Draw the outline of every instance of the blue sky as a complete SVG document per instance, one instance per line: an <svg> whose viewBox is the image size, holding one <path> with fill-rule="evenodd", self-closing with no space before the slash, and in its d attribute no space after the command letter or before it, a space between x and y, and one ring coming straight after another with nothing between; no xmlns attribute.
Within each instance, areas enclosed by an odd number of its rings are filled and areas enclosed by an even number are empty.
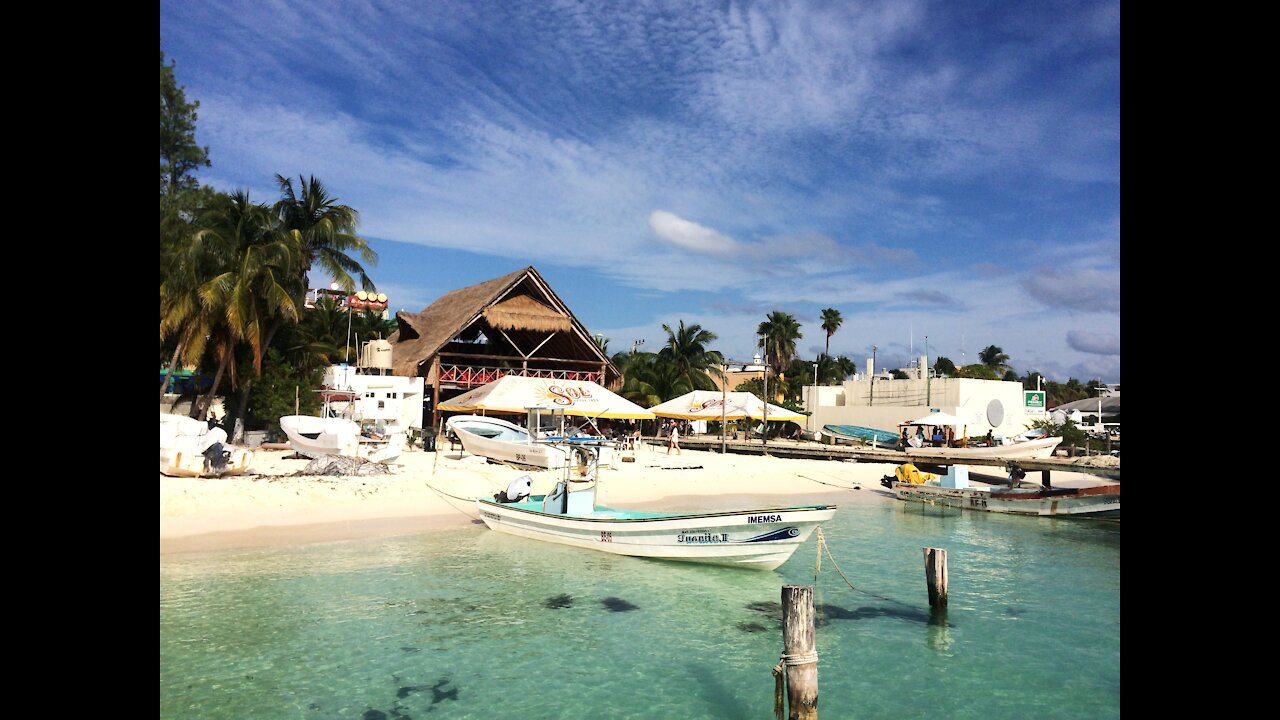
<svg viewBox="0 0 1280 720"><path fill-rule="evenodd" d="M720 336L712 346L734 360L752 356L757 325L774 309L791 313L802 323L799 356L811 359L825 347L819 311L834 306L845 318L829 347L863 364L876 345L877 367L896 367L922 352L971 363L988 344L1002 347L1016 371L1038 370L1053 379L1120 381L1120 217L1119 2L452 2L161 1L160 43L189 99L200 101L197 141L209 147L212 166L198 174L202 183L270 202L279 197L273 176L315 176L362 217L359 230L381 257L369 272L394 309L419 311L448 291L534 265L589 330L609 338L609 351L661 348L664 324L697 323Z"/></svg>

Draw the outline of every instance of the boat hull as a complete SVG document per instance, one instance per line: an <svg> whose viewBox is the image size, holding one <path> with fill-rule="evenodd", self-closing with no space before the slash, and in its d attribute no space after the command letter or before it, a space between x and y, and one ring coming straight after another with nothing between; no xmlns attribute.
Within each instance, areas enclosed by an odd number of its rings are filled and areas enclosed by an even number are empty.
<svg viewBox="0 0 1280 720"><path fill-rule="evenodd" d="M953 488L896 482L890 486L895 496L902 500L990 512L1023 515L1080 517L1118 519L1120 514L1120 485L1108 485L1084 488L1043 489Z"/></svg>
<svg viewBox="0 0 1280 720"><path fill-rule="evenodd" d="M539 496L531 502L504 504L482 499L476 501L482 519L491 530L521 537L630 556L771 570L785 563L818 525L834 517L835 506L821 506L747 510L717 513L678 515L645 514L651 517L621 517L639 513L601 508L584 517L547 513L539 510Z"/></svg>
<svg viewBox="0 0 1280 720"><path fill-rule="evenodd" d="M280 425L289 440L290 447L298 453L313 459L325 456L340 456L361 458L373 462L389 462L397 458L407 443L407 433L391 433L380 439L373 439L362 435L356 422L340 418L325 418L295 415L280 417Z"/></svg>
<svg viewBox="0 0 1280 720"><path fill-rule="evenodd" d="M968 447L962 448L940 447L924 447L918 448L909 446L904 450L908 456L924 456L961 459L968 458L992 458L1016 460L1023 459L1043 459L1050 458L1062 440L1060 436L1024 441L1005 445L998 445L986 447Z"/></svg>
<svg viewBox="0 0 1280 720"><path fill-rule="evenodd" d="M598 439L585 437L549 438L545 441L531 441L525 429L501 419L481 416L455 416L447 421L448 427L454 431L467 453L497 461L555 470L590 461L588 455L578 449L591 447L597 455L596 464L601 467L613 466L615 451L613 446Z"/></svg>
<svg viewBox="0 0 1280 720"><path fill-rule="evenodd" d="M248 448L225 444L226 433L219 428L209 428L207 423L187 417L160 413L160 442L159 473L174 477L217 477L242 474L247 471L254 457L254 452ZM203 453L217 443L223 443L215 450L225 455L224 461L217 462Z"/></svg>

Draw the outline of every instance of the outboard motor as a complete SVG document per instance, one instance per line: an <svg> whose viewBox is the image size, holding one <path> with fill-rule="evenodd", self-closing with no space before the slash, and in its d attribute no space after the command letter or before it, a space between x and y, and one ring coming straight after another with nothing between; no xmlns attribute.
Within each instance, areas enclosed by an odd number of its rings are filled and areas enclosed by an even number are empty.
<svg viewBox="0 0 1280 720"><path fill-rule="evenodd" d="M219 476L227 472L227 465L231 456L231 450L225 450L221 442L215 442L202 452L205 458L204 465L204 470L206 474L211 471L215 473Z"/></svg>

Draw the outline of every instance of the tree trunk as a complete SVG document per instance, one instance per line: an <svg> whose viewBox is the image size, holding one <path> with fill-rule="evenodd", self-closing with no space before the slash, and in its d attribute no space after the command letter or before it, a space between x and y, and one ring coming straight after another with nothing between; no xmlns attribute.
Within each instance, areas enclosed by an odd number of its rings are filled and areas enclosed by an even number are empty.
<svg viewBox="0 0 1280 720"><path fill-rule="evenodd" d="M212 385L207 395L194 405L190 416L200 420L204 420L215 396L218 389L226 367L234 350L234 344L229 344L228 348L224 352L217 371Z"/></svg>
<svg viewBox="0 0 1280 720"><path fill-rule="evenodd" d="M244 421L251 389L253 378L248 378L244 384L241 393L239 404L237 411L236 423L232 425L233 431L235 427L244 427ZM233 442L237 442L233 436Z"/></svg>
<svg viewBox="0 0 1280 720"><path fill-rule="evenodd" d="M175 350L168 368L168 372L160 384L160 399L163 400L166 388L171 381L179 360L180 353L182 349L182 343L179 343Z"/></svg>

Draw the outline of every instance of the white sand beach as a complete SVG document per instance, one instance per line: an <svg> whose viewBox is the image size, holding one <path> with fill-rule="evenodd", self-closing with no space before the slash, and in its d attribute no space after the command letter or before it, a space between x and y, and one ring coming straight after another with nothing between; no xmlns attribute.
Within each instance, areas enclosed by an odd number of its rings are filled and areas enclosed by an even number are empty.
<svg viewBox="0 0 1280 720"><path fill-rule="evenodd" d="M393 465L393 474L365 476L293 476L307 466L307 459L295 459L291 451L258 449L250 469L253 474L232 477L198 479L160 476L160 554L408 534L480 523L472 498L492 496L525 471L533 478L535 495L549 491L563 471L527 471L489 462L446 445L436 453L416 450L403 453ZM878 481L894 470L895 464L795 459L683 449L679 455L645 444L634 453L636 461L602 469L598 500L603 505L650 509L702 511L826 503L899 503ZM1054 486L1093 485L1103 481L1087 474L1054 472ZM971 468L971 479L998 482L995 468Z"/></svg>

